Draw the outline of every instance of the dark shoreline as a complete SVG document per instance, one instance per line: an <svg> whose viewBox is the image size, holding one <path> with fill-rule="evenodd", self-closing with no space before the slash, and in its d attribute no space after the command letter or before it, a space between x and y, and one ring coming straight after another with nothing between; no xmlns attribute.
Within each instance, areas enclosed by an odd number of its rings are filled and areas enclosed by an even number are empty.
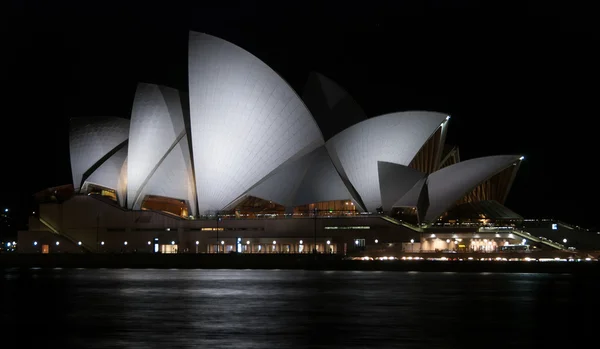
<svg viewBox="0 0 600 349"><path fill-rule="evenodd" d="M137 254L53 254L46 255L33 254L0 254L0 268L84 268L145 269L149 268L158 269L280 269L303 270L338 270L361 271L409 271L432 272L482 272L505 273L578 273L600 275L600 263L584 261L578 262L512 262L490 261L406 261L402 260L388 261L366 261L344 260L338 256L286 255L208 255L187 254L171 255Z"/></svg>

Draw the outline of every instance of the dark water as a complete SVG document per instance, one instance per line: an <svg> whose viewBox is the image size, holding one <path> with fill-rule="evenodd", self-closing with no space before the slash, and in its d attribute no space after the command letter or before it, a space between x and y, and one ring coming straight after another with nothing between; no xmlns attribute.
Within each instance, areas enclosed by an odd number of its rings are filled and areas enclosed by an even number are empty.
<svg viewBox="0 0 600 349"><path fill-rule="evenodd" d="M355 272L216 270L32 270L28 272L0 271L2 338L0 348L26 347L123 348L459 348L467 347L494 348L549 348L586 344L597 347L599 337L600 280L566 275L532 274L486 274L371 272Z"/></svg>

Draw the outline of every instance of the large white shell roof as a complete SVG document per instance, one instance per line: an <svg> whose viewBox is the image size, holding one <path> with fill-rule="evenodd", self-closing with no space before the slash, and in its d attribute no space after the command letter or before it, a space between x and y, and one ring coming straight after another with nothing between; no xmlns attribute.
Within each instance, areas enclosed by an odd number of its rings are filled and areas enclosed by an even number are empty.
<svg viewBox="0 0 600 349"><path fill-rule="evenodd" d="M519 155L499 155L472 159L460 162L456 164L443 168L438 171L433 173L428 177L427 184L430 205L425 216L425 221L432 221L436 219L452 206L453 204L482 182L510 166L516 165L522 157Z"/></svg>
<svg viewBox="0 0 600 349"><path fill-rule="evenodd" d="M301 152L308 153L324 143L323 138L317 124L299 96L277 73L256 57L238 46L208 34L189 32L189 73L190 119L199 211L220 210L286 161Z"/></svg>
<svg viewBox="0 0 600 349"><path fill-rule="evenodd" d="M447 119L447 115L442 113L419 111L408 111L381 115L356 124L339 133L327 141L326 147L334 163L343 177L346 177L358 193L367 211L374 211L382 205L379 183L378 166L378 161L408 166L423 145Z"/></svg>

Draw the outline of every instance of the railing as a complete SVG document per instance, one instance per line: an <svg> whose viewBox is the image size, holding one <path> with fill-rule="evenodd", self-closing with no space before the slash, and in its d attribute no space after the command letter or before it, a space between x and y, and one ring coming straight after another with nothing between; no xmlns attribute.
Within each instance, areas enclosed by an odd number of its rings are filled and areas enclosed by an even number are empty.
<svg viewBox="0 0 600 349"><path fill-rule="evenodd" d="M88 252L92 252L92 248L91 248L85 244L83 244L79 245L79 241L75 239L69 235L64 233L65 232L61 232L52 226L51 224L40 217L36 218L53 233L57 235L61 236L65 238L74 244L81 247Z"/></svg>
<svg viewBox="0 0 600 349"><path fill-rule="evenodd" d="M511 233L532 241L544 244L553 248L561 250L567 250L566 246L559 243L554 242L544 238L540 238L536 237L525 231L520 230L515 228L509 229L505 227L499 227L499 229L493 229L493 227L481 227L478 231L482 233L487 232L496 232L500 233L509 231Z"/></svg>
<svg viewBox="0 0 600 349"><path fill-rule="evenodd" d="M419 232L423 232L424 230L420 227L416 225L400 220L395 219L391 217L384 215L377 215L377 217L379 217L385 220L394 224L403 226L412 230Z"/></svg>
<svg viewBox="0 0 600 349"><path fill-rule="evenodd" d="M266 214L254 214L246 216L238 216L234 214L219 214L218 217L223 220L253 220L276 219L314 219L315 215L311 212L301 214L297 213L293 214L284 213ZM378 217L381 215L368 213L336 213L323 210L316 215L316 218L322 219L333 218L365 218ZM203 215L193 218L196 220L216 220L217 215L211 214L213 215Z"/></svg>

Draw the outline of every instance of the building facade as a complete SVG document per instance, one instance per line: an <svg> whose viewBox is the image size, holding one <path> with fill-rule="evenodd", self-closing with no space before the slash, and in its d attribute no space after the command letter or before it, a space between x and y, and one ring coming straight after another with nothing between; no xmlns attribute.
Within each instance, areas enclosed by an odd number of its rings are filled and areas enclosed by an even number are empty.
<svg viewBox="0 0 600 349"><path fill-rule="evenodd" d="M458 242L450 238L434 243L423 240L426 227L448 219L448 212L458 205L482 201L496 202L502 207L523 157L519 155L499 155L461 161L457 148L445 144L450 118L447 114L428 111L406 111L368 117L346 91L321 74L311 74L303 99L271 68L241 47L207 34L190 32L188 57L189 97L171 87L140 83L135 94L130 119L113 117L95 118L79 117L71 120L70 147L73 185L38 193L40 207L32 217L28 231L19 233L19 241L33 250L66 251L69 240L74 250L105 251L194 252L301 253L314 250L325 253L342 253L374 243L401 244L417 240L421 250L460 249ZM321 129L328 121L348 115L339 128ZM50 241L61 236L65 241Z"/></svg>

